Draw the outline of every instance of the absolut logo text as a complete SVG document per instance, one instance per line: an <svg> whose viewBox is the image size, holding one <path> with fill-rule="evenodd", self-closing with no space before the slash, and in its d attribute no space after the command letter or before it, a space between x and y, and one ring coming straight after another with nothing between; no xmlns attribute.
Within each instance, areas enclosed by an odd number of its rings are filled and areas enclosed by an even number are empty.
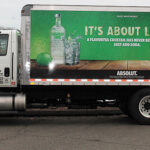
<svg viewBox="0 0 150 150"><path fill-rule="evenodd" d="M138 76L137 71L117 71L117 76L137 76L137 74Z"/></svg>

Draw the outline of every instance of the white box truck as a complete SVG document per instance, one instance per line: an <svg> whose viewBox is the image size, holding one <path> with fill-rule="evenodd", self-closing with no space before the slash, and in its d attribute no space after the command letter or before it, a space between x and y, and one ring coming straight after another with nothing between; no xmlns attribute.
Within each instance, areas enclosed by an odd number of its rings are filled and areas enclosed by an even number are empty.
<svg viewBox="0 0 150 150"><path fill-rule="evenodd" d="M142 124L150 124L150 36L150 7L136 7L80 6L67 6L45 5L27 5L23 7L21 14L21 31L15 30L0 30L0 111L22 111L42 105L47 106L58 106L62 105L72 109L75 106L79 108L95 108L108 100L115 100L118 105L123 112Z"/></svg>

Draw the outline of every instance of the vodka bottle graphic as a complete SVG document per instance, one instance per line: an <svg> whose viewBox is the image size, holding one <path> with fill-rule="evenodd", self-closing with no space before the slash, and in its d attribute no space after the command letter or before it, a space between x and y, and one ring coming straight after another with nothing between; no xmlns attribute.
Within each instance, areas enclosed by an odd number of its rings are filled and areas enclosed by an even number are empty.
<svg viewBox="0 0 150 150"><path fill-rule="evenodd" d="M64 54L65 56L64 47L65 31L64 27L61 26L61 15L59 14L57 14L55 15L56 19L56 24L52 27L51 32L51 37L50 35L51 43L50 41L51 49L52 62L56 64L65 64L65 58Z"/></svg>

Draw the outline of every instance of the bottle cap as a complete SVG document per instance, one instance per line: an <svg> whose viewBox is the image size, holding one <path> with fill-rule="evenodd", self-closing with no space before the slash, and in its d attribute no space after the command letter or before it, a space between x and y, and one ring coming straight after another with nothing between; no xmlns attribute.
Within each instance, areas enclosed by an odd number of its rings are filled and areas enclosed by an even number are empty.
<svg viewBox="0 0 150 150"><path fill-rule="evenodd" d="M55 17L61 17L61 14L55 14Z"/></svg>

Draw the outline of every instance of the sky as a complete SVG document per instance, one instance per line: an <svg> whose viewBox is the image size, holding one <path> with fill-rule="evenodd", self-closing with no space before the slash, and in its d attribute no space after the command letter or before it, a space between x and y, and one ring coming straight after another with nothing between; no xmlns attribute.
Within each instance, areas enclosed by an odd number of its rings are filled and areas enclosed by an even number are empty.
<svg viewBox="0 0 150 150"><path fill-rule="evenodd" d="M27 4L51 4L75 5L106 5L111 6L109 5L118 6L150 6L150 0L0 0L0 26L6 27L10 27L20 29L21 19L21 13L20 13L23 6Z"/></svg>

